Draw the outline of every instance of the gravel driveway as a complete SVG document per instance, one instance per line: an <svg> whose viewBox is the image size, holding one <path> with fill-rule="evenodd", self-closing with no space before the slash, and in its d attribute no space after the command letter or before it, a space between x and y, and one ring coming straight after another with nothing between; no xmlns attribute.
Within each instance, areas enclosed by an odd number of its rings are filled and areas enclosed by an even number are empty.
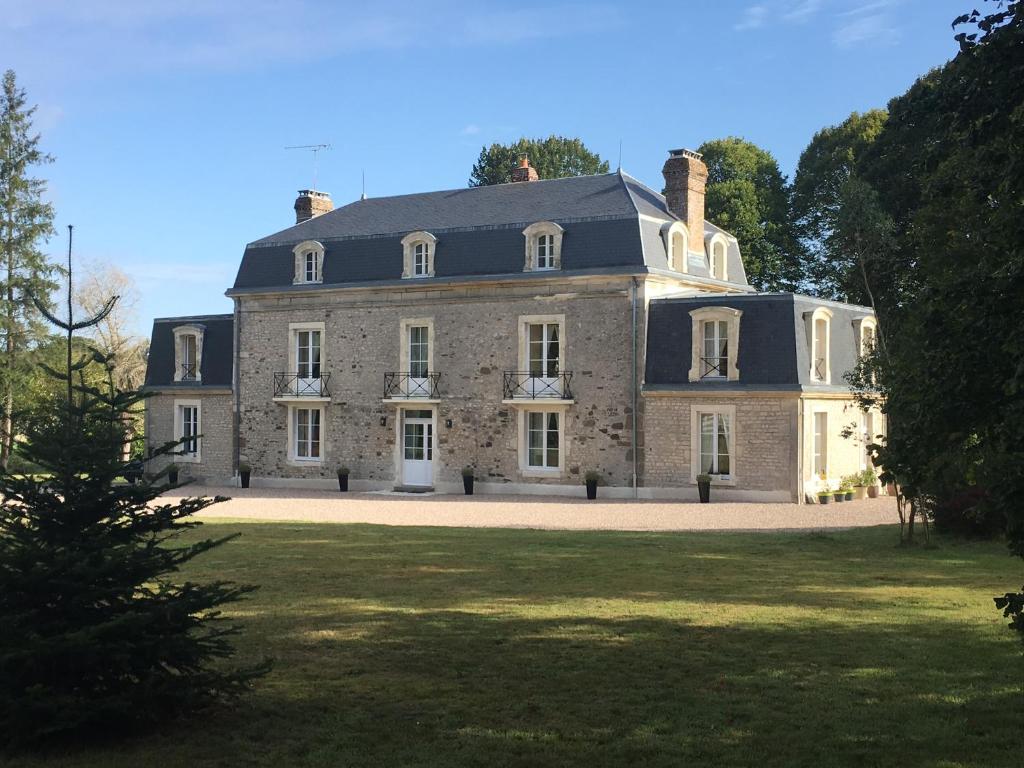
<svg viewBox="0 0 1024 768"><path fill-rule="evenodd" d="M821 530L897 523L894 500L887 497L820 506L772 503L713 503L706 505L660 501L590 500L583 498L483 495L399 494L390 492L341 494L337 492L284 489L242 489L199 486L188 489L195 494L231 496L231 500L202 511L201 517L286 521L383 524L402 526L431 526L646 531L707 530ZM182 489L166 495L166 499L180 497Z"/></svg>

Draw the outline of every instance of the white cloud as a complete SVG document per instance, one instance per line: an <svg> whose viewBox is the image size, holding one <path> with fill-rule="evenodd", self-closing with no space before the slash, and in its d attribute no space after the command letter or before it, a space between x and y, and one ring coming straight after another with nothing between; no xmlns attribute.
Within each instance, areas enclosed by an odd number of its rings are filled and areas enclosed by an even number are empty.
<svg viewBox="0 0 1024 768"><path fill-rule="evenodd" d="M745 9L741 18L734 26L734 30L741 31L755 29L763 26L768 21L768 7L764 5L754 5Z"/></svg>
<svg viewBox="0 0 1024 768"><path fill-rule="evenodd" d="M787 10L783 11L783 19L788 22L799 23L807 21L819 11L822 4L822 0L799 0L790 4Z"/></svg>
<svg viewBox="0 0 1024 768"><path fill-rule="evenodd" d="M899 39L900 33L890 12L893 5L893 0L875 0L861 4L837 14L839 25L833 32L832 39L835 45L842 49L848 49L862 44L869 43L886 45L894 43Z"/></svg>
<svg viewBox="0 0 1024 768"><path fill-rule="evenodd" d="M479 126L475 124L468 124L460 131L460 135L465 136L474 136L480 133L481 130Z"/></svg>

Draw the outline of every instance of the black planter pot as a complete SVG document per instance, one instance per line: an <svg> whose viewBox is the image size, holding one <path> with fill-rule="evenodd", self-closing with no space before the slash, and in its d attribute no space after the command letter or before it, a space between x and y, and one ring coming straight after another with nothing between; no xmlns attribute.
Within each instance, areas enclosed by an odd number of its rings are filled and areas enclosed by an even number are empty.
<svg viewBox="0 0 1024 768"><path fill-rule="evenodd" d="M464 488L465 495L473 495L474 491L474 484L475 478L472 476L463 476L463 480Z"/></svg>
<svg viewBox="0 0 1024 768"><path fill-rule="evenodd" d="M245 471L240 473L241 488L249 488L250 484L250 479L251 471Z"/></svg>
<svg viewBox="0 0 1024 768"><path fill-rule="evenodd" d="M852 501L853 499L853 492L851 491L847 491L844 495L844 501Z"/></svg>
<svg viewBox="0 0 1024 768"><path fill-rule="evenodd" d="M348 492L349 477L347 474L342 475L338 474L339 492Z"/></svg>
<svg viewBox="0 0 1024 768"><path fill-rule="evenodd" d="M587 480L586 483L586 489L587 499L592 500L596 499L597 493L597 480Z"/></svg>
<svg viewBox="0 0 1024 768"><path fill-rule="evenodd" d="M171 484L177 484L179 479L179 469L171 469L168 473L168 479Z"/></svg>
<svg viewBox="0 0 1024 768"><path fill-rule="evenodd" d="M832 498L829 494L824 496L818 496L819 504L829 504Z"/></svg>
<svg viewBox="0 0 1024 768"><path fill-rule="evenodd" d="M710 482L698 482L698 488L700 503L708 504L710 500Z"/></svg>

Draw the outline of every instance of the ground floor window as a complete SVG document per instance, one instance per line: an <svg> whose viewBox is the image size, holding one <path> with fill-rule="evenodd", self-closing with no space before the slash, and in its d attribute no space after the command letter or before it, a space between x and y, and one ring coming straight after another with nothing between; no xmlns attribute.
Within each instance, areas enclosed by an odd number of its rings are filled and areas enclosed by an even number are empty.
<svg viewBox="0 0 1024 768"><path fill-rule="evenodd" d="M700 474L731 476L732 468L732 448L730 416L724 413L713 412L700 414Z"/></svg>
<svg viewBox="0 0 1024 768"><path fill-rule="evenodd" d="M199 401L175 401L175 439L181 441L176 450L180 452L179 460L199 462L200 458L201 407Z"/></svg>
<svg viewBox="0 0 1024 768"><path fill-rule="evenodd" d="M558 469L560 465L560 413L547 411L549 412L527 412L526 416L527 430L527 467L534 469Z"/></svg>
<svg viewBox="0 0 1024 768"><path fill-rule="evenodd" d="M813 449L813 470L816 477L827 476L828 470L828 414L824 412L815 412L813 420L814 424Z"/></svg>
<svg viewBox="0 0 1024 768"><path fill-rule="evenodd" d="M322 408L295 408L293 415L293 455L296 460L315 461L320 460L321 454Z"/></svg>

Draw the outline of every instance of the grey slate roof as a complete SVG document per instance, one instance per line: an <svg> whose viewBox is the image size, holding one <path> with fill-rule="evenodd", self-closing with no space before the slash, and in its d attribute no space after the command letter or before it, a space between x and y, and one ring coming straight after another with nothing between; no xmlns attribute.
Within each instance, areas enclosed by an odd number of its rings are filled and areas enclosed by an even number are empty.
<svg viewBox="0 0 1024 768"><path fill-rule="evenodd" d="M678 220L668 211L663 197L623 172L600 175L508 184L360 200L248 244L231 293L268 288L291 288L293 275L293 247L306 240L317 240L325 246L323 285L349 285L401 279L402 267L401 237L412 231L426 230L437 236L434 279L522 274L525 248L522 229L537 221L554 221L563 226L562 265L563 273L586 273L600 270L639 271L668 268L659 223ZM730 262L731 283L747 285L736 248L736 267ZM690 270L696 276L707 275L706 261Z"/></svg>
<svg viewBox="0 0 1024 768"><path fill-rule="evenodd" d="M204 389L230 387L232 383L233 315L227 314L154 319L145 382L146 388L165 388L170 387L200 391ZM175 355L173 329L185 325L200 325L204 327L202 357L200 374L201 382L174 382Z"/></svg>
<svg viewBox="0 0 1024 768"><path fill-rule="evenodd" d="M843 374L855 366L859 352L859 344L855 336L854 321L871 315L871 309L787 293L765 294L738 293L653 299L649 307L645 390L719 391L724 390L768 390L818 392L849 391ZM688 381L691 358L691 310L710 306L726 306L741 310L737 365L740 377L738 381ZM825 306L833 313L830 327L831 385L810 382L810 342L805 317L819 306Z"/></svg>

